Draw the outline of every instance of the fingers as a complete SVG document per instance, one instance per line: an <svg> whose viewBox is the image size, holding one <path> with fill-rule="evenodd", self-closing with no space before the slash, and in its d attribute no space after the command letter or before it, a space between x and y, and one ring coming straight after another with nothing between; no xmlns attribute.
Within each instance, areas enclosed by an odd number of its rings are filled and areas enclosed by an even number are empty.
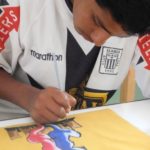
<svg viewBox="0 0 150 150"><path fill-rule="evenodd" d="M55 88L46 88L48 89L41 90L36 98L37 99L32 100L30 109L30 113L32 117L35 121L37 123L42 123L53 122L58 121L58 120L63 118L66 117L67 113L71 110L71 107L75 105L76 101L74 97L65 92L63 92Z"/></svg>
<svg viewBox="0 0 150 150"><path fill-rule="evenodd" d="M46 107L45 108L41 108L41 109L37 111L38 110L34 109L33 110L31 113L32 118L34 119L36 123L41 123L54 122L58 121L58 120L66 117L66 112L64 108L56 105L52 105L54 106L52 108L54 109L50 109Z"/></svg>
<svg viewBox="0 0 150 150"><path fill-rule="evenodd" d="M68 102L69 100L70 109L71 111L71 107L75 106L76 102L76 99L72 96L69 94L65 92L67 94Z"/></svg>
<svg viewBox="0 0 150 150"><path fill-rule="evenodd" d="M37 123L41 123L54 122L58 120L58 119L62 119L62 118L66 117L66 112L65 108L58 104L52 99L48 100L49 99L43 99L42 103L41 101L36 101L36 104L34 104L30 113L32 117L35 121Z"/></svg>
<svg viewBox="0 0 150 150"><path fill-rule="evenodd" d="M48 103L50 104L46 106L47 111L49 111L49 112L54 114L60 118L64 118L66 116L66 112L65 108L61 105L60 105L53 100L50 101L52 102Z"/></svg>
<svg viewBox="0 0 150 150"><path fill-rule="evenodd" d="M61 117L59 117L55 114L54 113L49 111L50 110L45 109L37 113L33 113L32 116L33 120L38 124L40 124L54 122L58 121L60 118Z"/></svg>
<svg viewBox="0 0 150 150"><path fill-rule="evenodd" d="M65 111L70 111L71 110L71 106L72 108L76 103L76 99L72 96L66 92L63 92L58 89L54 88L55 90L53 92L53 98L56 102L57 103L62 106L67 110ZM48 91L49 95L52 89L49 89L51 90L49 92Z"/></svg>

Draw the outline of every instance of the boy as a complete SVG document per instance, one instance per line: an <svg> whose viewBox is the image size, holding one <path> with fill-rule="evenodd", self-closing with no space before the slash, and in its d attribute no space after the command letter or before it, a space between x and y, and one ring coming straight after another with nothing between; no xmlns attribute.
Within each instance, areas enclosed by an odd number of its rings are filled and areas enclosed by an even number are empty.
<svg viewBox="0 0 150 150"><path fill-rule="evenodd" d="M15 113L24 113L29 112L32 118L38 123L43 123L51 121L55 121L66 116L66 114L71 108L76 109L103 105L114 93L119 87L126 75L133 58L137 68L137 72L142 70L145 75L144 81L146 84L149 77L149 73L144 67L146 62L140 52L137 43L142 47L150 39L148 35L138 40L139 35L149 33L150 21L150 2L147 0L126 1L114 0L60 0L7 0L7 3L1 0L0 29L0 64L1 68L0 73L0 96L3 100L1 101L3 109L0 110ZM18 107L6 102L6 100L21 107ZM148 85L144 84L143 90L147 89ZM141 85L140 80L138 85ZM145 92L150 93L148 90Z"/></svg>

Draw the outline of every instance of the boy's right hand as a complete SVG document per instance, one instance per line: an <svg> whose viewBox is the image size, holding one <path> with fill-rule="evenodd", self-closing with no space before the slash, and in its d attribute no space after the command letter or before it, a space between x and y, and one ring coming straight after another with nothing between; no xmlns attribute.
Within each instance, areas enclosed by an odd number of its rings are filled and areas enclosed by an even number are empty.
<svg viewBox="0 0 150 150"><path fill-rule="evenodd" d="M75 98L68 94L68 93L60 91L59 89L51 87L41 90L37 90L35 93L34 91L29 101L28 99L28 106L26 106L27 112L28 110L30 114L33 119L36 123L45 123L58 121L60 119L66 117L67 113L71 110L71 107L75 105L76 101Z"/></svg>

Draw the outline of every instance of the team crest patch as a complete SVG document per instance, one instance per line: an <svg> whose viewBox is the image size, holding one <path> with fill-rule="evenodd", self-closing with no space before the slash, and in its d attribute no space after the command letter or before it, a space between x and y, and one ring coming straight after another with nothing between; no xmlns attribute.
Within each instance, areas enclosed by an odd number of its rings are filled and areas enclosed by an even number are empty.
<svg viewBox="0 0 150 150"><path fill-rule="evenodd" d="M119 67L120 61L122 54L123 49L114 48L110 47L102 47L102 53L100 62L99 73L104 74L117 75L118 73L118 69Z"/></svg>

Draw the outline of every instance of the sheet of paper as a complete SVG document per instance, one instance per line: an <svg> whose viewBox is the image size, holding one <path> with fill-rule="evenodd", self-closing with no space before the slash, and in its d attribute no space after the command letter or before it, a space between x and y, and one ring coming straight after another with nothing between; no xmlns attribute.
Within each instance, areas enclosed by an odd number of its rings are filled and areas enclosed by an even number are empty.
<svg viewBox="0 0 150 150"><path fill-rule="evenodd" d="M67 121L61 122L58 124L50 124L38 126L31 124L17 125L14 127L4 128L0 128L0 144L1 150L43 150L101 150L150 150L150 137L123 119L111 110L107 109L103 110L99 110L97 111L78 114L69 117L76 117Z"/></svg>

